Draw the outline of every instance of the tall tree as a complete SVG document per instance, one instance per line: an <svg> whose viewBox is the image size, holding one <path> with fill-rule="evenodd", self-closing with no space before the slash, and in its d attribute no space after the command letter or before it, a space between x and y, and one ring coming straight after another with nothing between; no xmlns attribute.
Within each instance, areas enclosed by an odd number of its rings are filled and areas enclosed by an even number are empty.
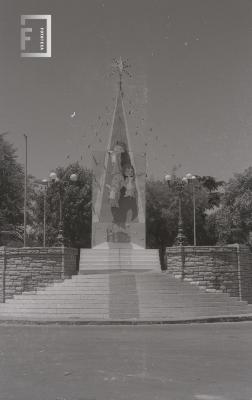
<svg viewBox="0 0 252 400"><path fill-rule="evenodd" d="M146 197L147 245L148 247L161 248L173 245L177 234L178 226L178 195L173 185L168 186L167 182L163 181L148 180L146 187ZM200 245L208 244L210 239L206 225L207 211L220 203L220 194L217 189L221 185L212 177L198 177L195 185L196 222L197 234L197 244ZM182 215L184 232L188 240L188 244L193 244L193 199L192 184L186 184L182 194Z"/></svg>
<svg viewBox="0 0 252 400"><path fill-rule="evenodd" d="M215 207L219 207L221 199L221 189L223 186L225 182L221 180L221 181L215 179L214 177L210 176L197 176L198 181L200 182L205 189L207 189L208 193L208 208L210 209Z"/></svg>
<svg viewBox="0 0 252 400"><path fill-rule="evenodd" d="M17 229L22 224L23 218L23 204L24 182L24 174L22 166L17 160L17 154L16 150L11 143L8 142L6 138L7 134L0 134L0 230L6 229L6 227L12 227L12 229Z"/></svg>
<svg viewBox="0 0 252 400"><path fill-rule="evenodd" d="M244 243L248 242L250 233L252 230L252 167L250 167L242 173L233 175L235 176L224 186L224 192L222 196L221 204L220 208L216 210L216 212L209 216L209 225L215 238L218 243Z"/></svg>
<svg viewBox="0 0 252 400"><path fill-rule="evenodd" d="M57 237L59 229L59 209L60 195L59 191L61 190L63 218L63 228L65 244L75 247L90 247L91 243L91 217L92 211L91 198L92 176L91 171L85 169L77 162L65 167L58 167L55 171L59 179L59 183L55 184L49 181L46 196L46 245L55 245L57 241ZM44 194L43 190L37 190L34 196L33 208L34 222L33 227L35 232L37 232L35 240L41 246L43 242L43 227L44 205ZM70 177L74 172L77 176L77 182L71 182Z"/></svg>

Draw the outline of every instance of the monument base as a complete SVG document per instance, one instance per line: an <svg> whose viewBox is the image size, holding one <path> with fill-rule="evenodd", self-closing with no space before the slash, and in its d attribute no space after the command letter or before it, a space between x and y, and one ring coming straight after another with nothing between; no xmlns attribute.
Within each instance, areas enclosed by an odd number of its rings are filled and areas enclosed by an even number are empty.
<svg viewBox="0 0 252 400"><path fill-rule="evenodd" d="M96 248L99 246L105 246L105 248L140 248L145 249L145 223L132 223L128 224L126 230L119 227L114 231L112 236L110 231L111 223L105 223L97 222L92 224L92 248Z"/></svg>

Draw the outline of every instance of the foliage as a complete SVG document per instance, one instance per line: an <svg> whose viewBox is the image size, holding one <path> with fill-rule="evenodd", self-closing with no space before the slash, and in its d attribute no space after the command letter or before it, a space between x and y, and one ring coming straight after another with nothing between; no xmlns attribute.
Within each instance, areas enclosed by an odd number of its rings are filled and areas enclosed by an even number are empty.
<svg viewBox="0 0 252 400"><path fill-rule="evenodd" d="M23 220L23 204L24 182L24 175L22 166L17 161L16 149L6 139L6 134L1 134L0 137L0 230L9 229L18 230Z"/></svg>
<svg viewBox="0 0 252 400"><path fill-rule="evenodd" d="M211 228L216 241L221 244L234 243L244 243L248 242L249 234L252 230L252 166L240 174L237 174L225 185L220 208L216 210L214 214L209 216L208 223L210 228Z"/></svg>
<svg viewBox="0 0 252 400"><path fill-rule="evenodd" d="M224 184L224 181L217 181L214 177L210 176L197 176L197 179L208 192L208 208L211 209L215 207L219 207L221 199L221 195L220 188L222 188Z"/></svg>
<svg viewBox="0 0 252 400"><path fill-rule="evenodd" d="M178 194L173 184L169 186L167 182L163 181L148 180L146 187L146 195L147 247L160 248L173 245L177 234L178 224ZM197 231L197 245L208 244L210 240L206 224L207 216L205 211L219 205L220 199L218 188L223 182L217 182L213 177L197 177L195 184L196 223ZM192 183L185 185L182 195L182 215L184 232L188 240L188 244L193 244L193 189Z"/></svg>
<svg viewBox="0 0 252 400"><path fill-rule="evenodd" d="M67 168L59 167L55 171L59 179L58 183L49 182L46 192L46 245L50 246L56 244L59 227L60 192L61 190L63 217L63 227L65 244L74 247L90 247L91 243L91 214L92 210L91 203L91 197L92 175L90 171L83 168L78 162L65 167ZM34 219L33 230L37 233L36 238L37 244L42 245L43 241L43 227L44 205L44 190L39 190L34 195L34 202L33 209ZM75 183L70 180L70 175L74 173L79 177Z"/></svg>

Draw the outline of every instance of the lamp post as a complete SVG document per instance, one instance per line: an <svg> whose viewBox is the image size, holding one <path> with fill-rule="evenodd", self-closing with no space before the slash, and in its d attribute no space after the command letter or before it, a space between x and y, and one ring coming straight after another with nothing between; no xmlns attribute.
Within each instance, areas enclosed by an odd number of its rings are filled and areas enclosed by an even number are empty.
<svg viewBox="0 0 252 400"><path fill-rule="evenodd" d="M53 185L57 187L59 195L59 226L57 238L57 242L58 246L64 246L64 241L63 222L63 211L62 207L63 203L64 187L64 182L62 179L58 178L57 174L55 172L51 172L49 176L50 179ZM70 181L75 182L76 182L78 178L77 174L74 173L70 175Z"/></svg>
<svg viewBox="0 0 252 400"><path fill-rule="evenodd" d="M195 176L190 173L186 174L186 179L189 181L187 182L192 184L193 208L193 235L194 239L193 243L195 247L197 245L196 228L196 205L195 188L196 176Z"/></svg>
<svg viewBox="0 0 252 400"><path fill-rule="evenodd" d="M43 179L42 181L43 187L44 185L43 191L44 195L43 208L43 247L46 247L46 199L47 195L48 181L47 179Z"/></svg>
<svg viewBox="0 0 252 400"><path fill-rule="evenodd" d="M187 183L188 182L186 177L180 178L176 177L172 177L172 176L167 174L165 177L166 182L168 183L169 187L174 187L176 193L178 197L178 207L179 211L178 226L178 232L175 240L175 244L179 244L177 245L182 246L184 245L186 241L186 237L184 234L183 228L182 211L182 195L184 188Z"/></svg>
<svg viewBox="0 0 252 400"><path fill-rule="evenodd" d="M24 134L25 144L25 162L24 187L24 227L23 246L26 247L27 243L27 231L26 233L27 227L27 180L28 182L27 173L27 167L28 151L27 136L28 135Z"/></svg>

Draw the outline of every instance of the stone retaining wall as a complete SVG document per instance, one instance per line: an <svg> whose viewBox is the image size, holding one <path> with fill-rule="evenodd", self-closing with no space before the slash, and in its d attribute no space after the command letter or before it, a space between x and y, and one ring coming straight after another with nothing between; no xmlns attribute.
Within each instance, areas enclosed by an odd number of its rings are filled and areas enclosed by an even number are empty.
<svg viewBox="0 0 252 400"><path fill-rule="evenodd" d="M37 288L42 287L59 280L63 280L70 277L77 272L77 256L78 252L76 249L55 247L56 248L12 248L2 247L0 250L0 302L4 302L7 299L11 299L15 294L20 294L25 291L31 291Z"/></svg>
<svg viewBox="0 0 252 400"><path fill-rule="evenodd" d="M231 246L196 246L198 247L188 246L172 247L166 248L165 258L167 269L170 272L176 277L194 282L208 290L218 290L229 293L231 295L252 303L252 254L246 246L233 245Z"/></svg>

